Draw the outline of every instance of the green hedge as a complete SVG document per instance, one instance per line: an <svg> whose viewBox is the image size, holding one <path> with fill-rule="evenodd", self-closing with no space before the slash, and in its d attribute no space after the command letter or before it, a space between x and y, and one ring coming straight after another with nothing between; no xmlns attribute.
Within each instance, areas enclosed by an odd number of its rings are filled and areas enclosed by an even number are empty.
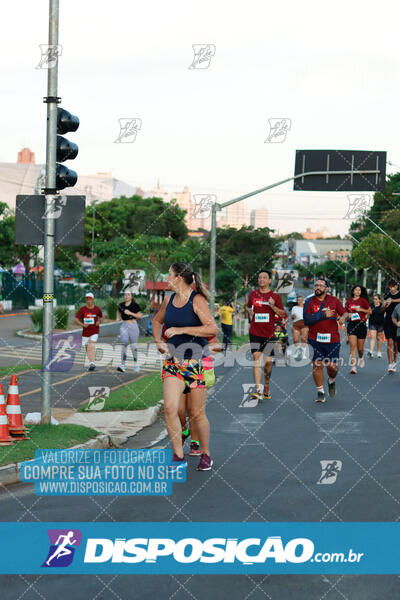
<svg viewBox="0 0 400 600"><path fill-rule="evenodd" d="M68 326L69 316L69 312L70 314L69 308L66 306L59 306L55 308L54 315L54 324L55 328L60 329L66 330Z"/></svg>
<svg viewBox="0 0 400 600"><path fill-rule="evenodd" d="M117 299L113 298L109 298L106 303L106 308L109 319L114 320L116 320L117 314L117 310L119 302Z"/></svg>
<svg viewBox="0 0 400 600"><path fill-rule="evenodd" d="M34 310L30 313L30 317L32 321L34 331L41 334L43 331L43 308L39 308Z"/></svg>

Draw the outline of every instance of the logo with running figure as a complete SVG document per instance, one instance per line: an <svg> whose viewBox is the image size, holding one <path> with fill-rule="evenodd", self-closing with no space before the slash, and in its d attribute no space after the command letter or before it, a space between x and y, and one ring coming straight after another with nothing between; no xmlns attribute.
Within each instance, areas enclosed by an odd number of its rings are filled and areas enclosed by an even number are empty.
<svg viewBox="0 0 400 600"><path fill-rule="evenodd" d="M368 211L372 205L373 199L371 194L359 194L353 193L347 195L349 205L348 210L343 219L359 219L365 216Z"/></svg>
<svg viewBox="0 0 400 600"><path fill-rule="evenodd" d="M210 66L212 58L215 56L216 48L215 44L194 44L192 45L194 56L191 64L188 69L206 69Z"/></svg>
<svg viewBox="0 0 400 600"><path fill-rule="evenodd" d="M76 352L81 349L81 339L79 335L70 333L71 334L56 334L51 336L49 359L43 369L43 370L55 372L63 372L68 371L73 367Z"/></svg>
<svg viewBox="0 0 400 600"><path fill-rule="evenodd" d="M131 143L135 142L137 135L138 131L142 129L142 119L138 118L122 118L118 119L120 130L116 140L115 139L114 143Z"/></svg>
<svg viewBox="0 0 400 600"><path fill-rule="evenodd" d="M338 460L321 460L320 463L322 471L320 478L317 482L317 484L332 484L336 482L338 475L342 468L342 461Z"/></svg>
<svg viewBox="0 0 400 600"><path fill-rule="evenodd" d="M54 45L40 44L41 57L39 63L35 68L38 69L50 69L54 68L57 64L58 58L62 53L62 45Z"/></svg>
<svg viewBox="0 0 400 600"><path fill-rule="evenodd" d="M54 567L56 568L69 566L73 560L76 547L80 546L82 538L82 534L80 530L74 529L54 529L50 530L46 530L50 541L50 547L47 557L41 567Z"/></svg>
<svg viewBox="0 0 400 600"><path fill-rule="evenodd" d="M272 118L268 119L269 127L269 132L267 137L264 143L283 143L286 139L288 132L291 128L291 119L287 118Z"/></svg>

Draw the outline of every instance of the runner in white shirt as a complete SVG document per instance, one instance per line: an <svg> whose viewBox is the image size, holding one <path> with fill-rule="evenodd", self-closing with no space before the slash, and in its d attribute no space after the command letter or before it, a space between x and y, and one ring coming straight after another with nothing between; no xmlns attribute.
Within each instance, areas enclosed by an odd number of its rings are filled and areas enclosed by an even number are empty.
<svg viewBox="0 0 400 600"><path fill-rule="evenodd" d="M306 356L307 349L307 345L308 327L304 324L303 315L304 300L303 296L297 296L297 306L292 307L291 316L292 321L293 329L292 327L293 343L298 344L301 340L301 351L303 356Z"/></svg>

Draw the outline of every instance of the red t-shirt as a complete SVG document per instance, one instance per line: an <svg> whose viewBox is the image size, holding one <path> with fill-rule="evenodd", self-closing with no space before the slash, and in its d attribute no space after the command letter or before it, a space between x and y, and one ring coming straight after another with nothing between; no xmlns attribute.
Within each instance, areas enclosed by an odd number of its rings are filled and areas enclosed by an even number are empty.
<svg viewBox="0 0 400 600"><path fill-rule="evenodd" d="M82 333L82 337L89 337L92 335L99 333L99 329L98 318L103 317L101 309L97 306L93 306L91 309L86 306L82 306L76 314L76 318L80 320L84 323L88 323L90 326L83 328Z"/></svg>
<svg viewBox="0 0 400 600"><path fill-rule="evenodd" d="M357 299L347 299L345 306L346 310L350 313L350 321L359 321L366 322L368 317L366 313L362 311L358 313L357 311L359 308L368 309L370 306L368 302L365 298L361 298Z"/></svg>
<svg viewBox="0 0 400 600"><path fill-rule="evenodd" d="M308 338L318 342L329 343L340 342L340 337L336 317L343 315L346 311L339 299L337 297L330 295L326 295L322 311L326 308L335 311L335 315L334 318L328 318L317 322L316 324L309 326ZM305 312L311 314L317 313L320 309L322 300L315 296L312 296L309 301L306 300Z"/></svg>
<svg viewBox="0 0 400 600"><path fill-rule="evenodd" d="M275 306L283 311L283 305L280 295L270 290L269 292L263 293L259 290L254 290L250 293L247 305L248 308L253 307L254 313L250 326L249 333L256 336L266 338L274 338L274 327L276 320L276 313L269 305L269 299L272 298L275 302Z"/></svg>

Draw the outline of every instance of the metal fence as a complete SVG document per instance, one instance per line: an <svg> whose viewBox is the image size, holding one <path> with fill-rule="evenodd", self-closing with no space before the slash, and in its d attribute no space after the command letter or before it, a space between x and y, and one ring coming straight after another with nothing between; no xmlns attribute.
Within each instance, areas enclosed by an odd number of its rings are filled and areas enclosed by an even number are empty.
<svg viewBox="0 0 400 600"><path fill-rule="evenodd" d="M11 301L13 309L20 309L35 305L35 301L43 298L43 280L41 276L38 277L35 273L30 273L26 275L16 275L8 271L0 272L1 292L1 299L7 301ZM89 285L83 286L72 283L61 283L58 278L54 278L54 295L58 305L77 305L84 304L86 291L89 289ZM110 297L109 291L104 290L96 291L96 299L105 299Z"/></svg>

